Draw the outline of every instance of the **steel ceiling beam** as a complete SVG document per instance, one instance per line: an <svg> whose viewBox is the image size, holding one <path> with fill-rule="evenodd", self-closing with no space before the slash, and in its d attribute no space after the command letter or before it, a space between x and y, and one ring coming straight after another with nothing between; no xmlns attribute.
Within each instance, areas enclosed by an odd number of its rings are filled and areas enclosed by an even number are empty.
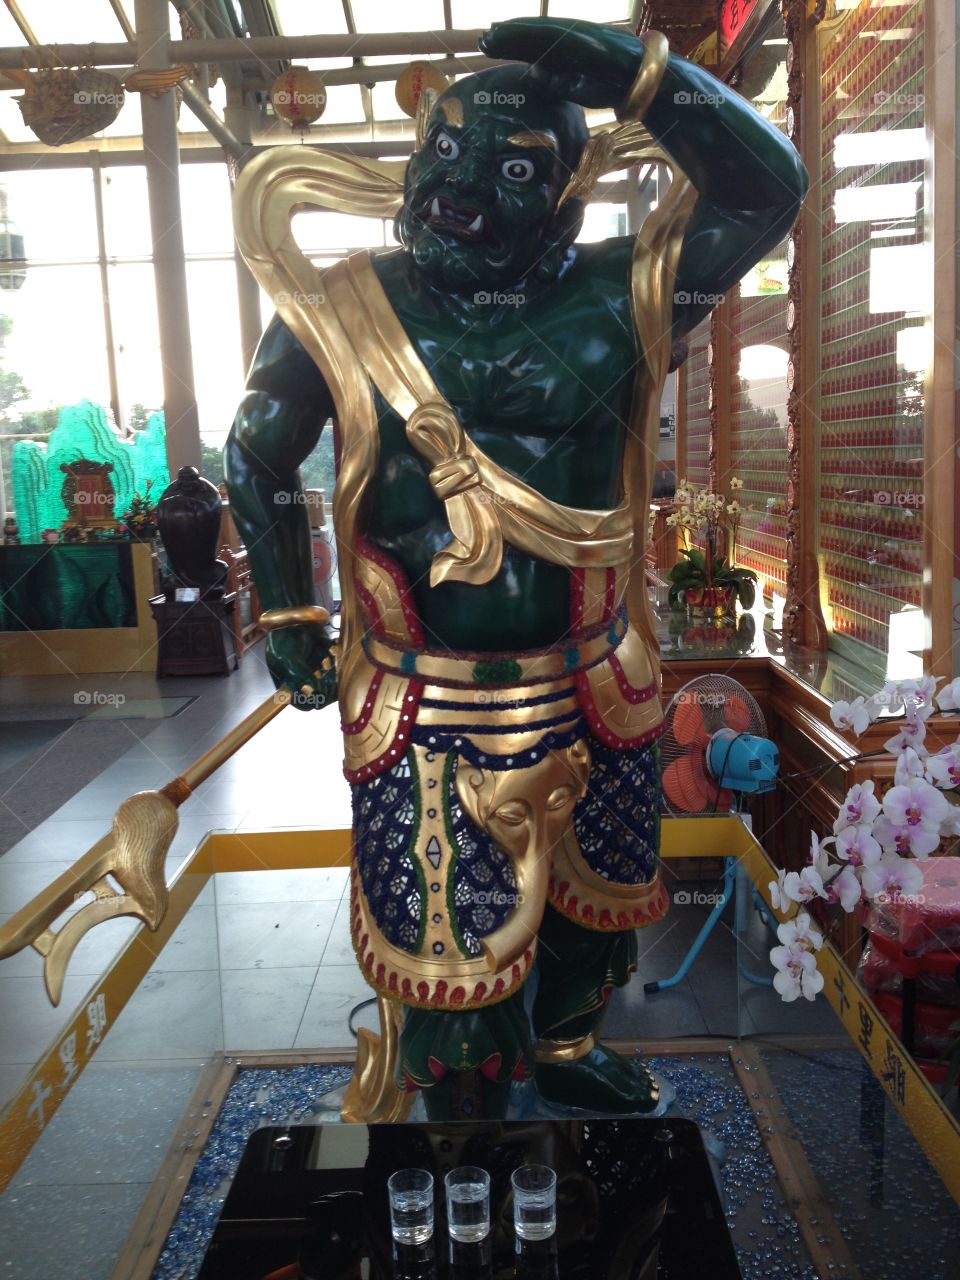
<svg viewBox="0 0 960 1280"><path fill-rule="evenodd" d="M250 148L244 147L213 109L202 92L191 81L183 81L180 86L183 100L212 136L233 155L240 160ZM135 32L119 0L110 0L111 7L127 39L135 40Z"/></svg>
<svg viewBox="0 0 960 1280"><path fill-rule="evenodd" d="M163 50L165 64L264 60L271 61L291 58L360 57L397 55L474 53L483 31L469 30L257 37L246 39L217 38L169 41ZM137 46L129 42L62 44L56 46L56 55L61 66L129 66L137 62ZM36 68L49 65L50 51L19 47L0 47L0 68Z"/></svg>

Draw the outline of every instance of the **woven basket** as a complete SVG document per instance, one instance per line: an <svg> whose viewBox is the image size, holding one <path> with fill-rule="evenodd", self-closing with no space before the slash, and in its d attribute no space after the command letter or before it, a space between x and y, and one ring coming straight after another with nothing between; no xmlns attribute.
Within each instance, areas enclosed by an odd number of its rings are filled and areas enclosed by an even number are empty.
<svg viewBox="0 0 960 1280"><path fill-rule="evenodd" d="M95 70L74 70L56 69L40 71L30 76L24 96L17 100L25 123L44 144L56 147L83 139L109 126L117 116L124 103L123 87L117 77Z"/></svg>

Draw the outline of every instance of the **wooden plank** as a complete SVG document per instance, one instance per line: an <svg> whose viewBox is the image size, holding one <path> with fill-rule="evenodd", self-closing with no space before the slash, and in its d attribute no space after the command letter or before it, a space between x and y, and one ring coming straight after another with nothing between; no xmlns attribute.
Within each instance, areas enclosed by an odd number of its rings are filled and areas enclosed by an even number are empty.
<svg viewBox="0 0 960 1280"><path fill-rule="evenodd" d="M202 1153L238 1068L238 1061L217 1055L208 1065L197 1083L170 1147L147 1194L111 1276L111 1280L151 1280L158 1259L177 1214L194 1168ZM185 1124L192 1124L189 1141L185 1141Z"/></svg>
<svg viewBox="0 0 960 1280"><path fill-rule="evenodd" d="M631 1054L636 1050L646 1057L655 1056L681 1057L686 1055L705 1056L715 1054L724 1055L730 1051L730 1037L692 1037L673 1039L608 1040L604 1038L602 1043L617 1052L624 1054Z"/></svg>
<svg viewBox="0 0 960 1280"><path fill-rule="evenodd" d="M741 1042L731 1053L732 1065L753 1113L762 1141L773 1163L789 1209L798 1224L801 1237L820 1280L860 1280L861 1273L833 1215L831 1206L820 1185L782 1104L773 1081L758 1052L750 1045Z"/></svg>
<svg viewBox="0 0 960 1280"><path fill-rule="evenodd" d="M924 7L924 79L927 164L924 219L933 293L931 324L933 342L924 384L924 504L922 512L924 530L924 571L921 591L926 625L923 671L948 677L952 676L955 622L952 585L955 549L953 545L956 426L954 415L955 402L956 260L957 33L955 7L940 0L926 0Z"/></svg>
<svg viewBox="0 0 960 1280"><path fill-rule="evenodd" d="M240 1054L237 1065L243 1069L254 1068L280 1068L304 1065L351 1065L356 1059L356 1044L347 1047L318 1050L297 1050L259 1051L249 1054Z"/></svg>

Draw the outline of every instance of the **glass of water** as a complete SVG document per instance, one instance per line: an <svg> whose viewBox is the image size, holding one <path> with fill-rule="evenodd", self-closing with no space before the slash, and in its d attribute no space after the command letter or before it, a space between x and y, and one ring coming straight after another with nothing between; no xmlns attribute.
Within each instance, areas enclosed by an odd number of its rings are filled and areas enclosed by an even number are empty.
<svg viewBox="0 0 960 1280"><path fill-rule="evenodd" d="M556 1232L556 1173L547 1166L529 1164L520 1166L512 1175L515 1232L522 1240L544 1240Z"/></svg>
<svg viewBox="0 0 960 1280"><path fill-rule="evenodd" d="M464 1243L474 1243L482 1240L488 1235L490 1228L490 1176L484 1169L472 1166L463 1166L454 1169L446 1175L445 1182L449 1234L453 1240Z"/></svg>
<svg viewBox="0 0 960 1280"><path fill-rule="evenodd" d="M432 1175L424 1169L403 1169L394 1173L388 1181L393 1240L405 1245L420 1245L432 1238L434 1229L434 1181Z"/></svg>

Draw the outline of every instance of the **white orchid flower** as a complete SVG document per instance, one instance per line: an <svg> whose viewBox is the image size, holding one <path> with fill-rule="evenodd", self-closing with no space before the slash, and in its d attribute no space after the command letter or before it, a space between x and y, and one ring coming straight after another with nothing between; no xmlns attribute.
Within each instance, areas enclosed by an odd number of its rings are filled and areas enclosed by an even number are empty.
<svg viewBox="0 0 960 1280"><path fill-rule="evenodd" d="M887 854L878 864L863 871L863 887L866 894L872 899L880 898L895 901L901 898L915 896L922 888L924 883L922 870L915 860Z"/></svg>
<svg viewBox="0 0 960 1280"><path fill-rule="evenodd" d="M860 825L844 828L836 838L836 856L851 866L870 865L880 860L882 853L881 845L874 836L870 826Z"/></svg>
<svg viewBox="0 0 960 1280"><path fill-rule="evenodd" d="M960 710L960 677L956 677L943 687L936 696L936 703L942 711Z"/></svg>
<svg viewBox="0 0 960 1280"><path fill-rule="evenodd" d="M774 976L773 985L784 1002L791 1002L802 996L811 1002L823 988L824 980L817 968L815 955L810 951L801 946L782 946L771 949L770 959L778 971Z"/></svg>
<svg viewBox="0 0 960 1280"><path fill-rule="evenodd" d="M899 786L906 785L911 778L923 778L925 774L924 762L916 751L911 747L907 747L898 754L894 777L895 785Z"/></svg>
<svg viewBox="0 0 960 1280"><path fill-rule="evenodd" d="M881 805L875 794L875 784L872 779L861 783L854 784L848 791L845 797L839 814L834 823L834 832L837 836L846 827L873 823L881 812Z"/></svg>
<svg viewBox="0 0 960 1280"><path fill-rule="evenodd" d="M834 703L830 709L830 717L833 724L843 731L850 731L856 736L861 735L869 726L870 718L865 699L861 697L857 697L851 702L841 700Z"/></svg>
<svg viewBox="0 0 960 1280"><path fill-rule="evenodd" d="M813 866L803 868L801 872L788 872L784 881L784 890L789 900L798 903L806 903L818 898L825 897L822 877L819 871Z"/></svg>

